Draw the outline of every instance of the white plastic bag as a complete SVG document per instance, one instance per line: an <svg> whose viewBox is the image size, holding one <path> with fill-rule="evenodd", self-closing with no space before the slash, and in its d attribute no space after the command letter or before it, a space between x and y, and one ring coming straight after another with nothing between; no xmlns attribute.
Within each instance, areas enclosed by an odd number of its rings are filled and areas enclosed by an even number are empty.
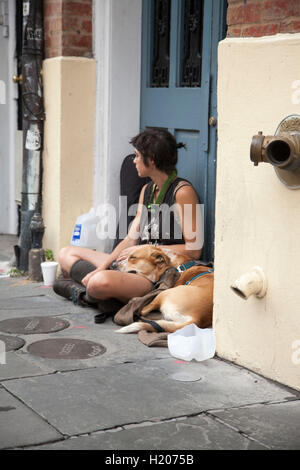
<svg viewBox="0 0 300 470"><path fill-rule="evenodd" d="M189 361L194 359L198 361L203 361L213 357L215 355L216 347L216 342L215 333L212 328L202 329L198 328L195 324L190 324L168 335L168 346L170 354L174 357L182 360Z"/></svg>

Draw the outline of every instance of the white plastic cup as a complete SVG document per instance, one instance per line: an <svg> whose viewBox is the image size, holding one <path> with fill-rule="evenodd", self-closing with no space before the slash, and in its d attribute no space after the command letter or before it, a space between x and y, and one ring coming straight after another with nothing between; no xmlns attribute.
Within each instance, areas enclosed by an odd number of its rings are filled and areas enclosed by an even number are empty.
<svg viewBox="0 0 300 470"><path fill-rule="evenodd" d="M46 262L42 262L41 265L44 283L45 286L53 286L54 283L56 278L58 265L58 262L50 261Z"/></svg>
<svg viewBox="0 0 300 470"><path fill-rule="evenodd" d="M168 335L168 345L169 351L172 356L182 360L189 361L194 359L197 361L203 361L213 357L216 351L216 341L215 334L212 328L201 329L194 324L190 324Z"/></svg>

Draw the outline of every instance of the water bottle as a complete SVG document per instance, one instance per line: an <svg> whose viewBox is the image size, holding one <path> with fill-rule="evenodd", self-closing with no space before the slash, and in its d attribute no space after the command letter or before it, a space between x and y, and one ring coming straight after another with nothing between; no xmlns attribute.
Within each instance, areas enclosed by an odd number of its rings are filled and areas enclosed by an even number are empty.
<svg viewBox="0 0 300 470"><path fill-rule="evenodd" d="M71 245L81 247L99 250L103 251L102 249L103 241L97 235L97 226L100 221L100 217L96 213L94 208L91 208L89 212L81 215L77 219L74 227L73 234L71 240Z"/></svg>

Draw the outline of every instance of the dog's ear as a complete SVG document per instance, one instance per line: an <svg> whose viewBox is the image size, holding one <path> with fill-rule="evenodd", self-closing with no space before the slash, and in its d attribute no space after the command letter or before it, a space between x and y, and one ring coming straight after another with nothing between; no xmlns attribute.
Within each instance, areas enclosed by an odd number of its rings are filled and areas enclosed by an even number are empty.
<svg viewBox="0 0 300 470"><path fill-rule="evenodd" d="M169 258L165 253L161 252L155 252L151 254L151 257L153 257L155 261L155 264L159 265L163 265L166 264L166 265L170 263L170 259Z"/></svg>

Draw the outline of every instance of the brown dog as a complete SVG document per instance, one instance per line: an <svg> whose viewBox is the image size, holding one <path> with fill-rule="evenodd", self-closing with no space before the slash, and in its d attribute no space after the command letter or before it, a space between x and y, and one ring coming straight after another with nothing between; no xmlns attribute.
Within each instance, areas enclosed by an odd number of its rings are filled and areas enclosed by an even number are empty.
<svg viewBox="0 0 300 470"><path fill-rule="evenodd" d="M171 266L177 267L182 264L186 263L191 259L186 256L175 253L170 250L164 250L156 246L142 245L135 249L133 253L125 260L118 263L118 269L123 272L139 274L154 283L158 281L164 272Z"/></svg>
<svg viewBox="0 0 300 470"><path fill-rule="evenodd" d="M167 332L173 332L189 324L194 323L201 328L206 328L212 326L213 296L213 288L214 276L212 271L205 266L194 266L180 273L180 277L173 288L165 290L155 297L153 301L142 309L141 315L145 317L153 310L158 310L162 313L163 319L155 322ZM134 271L142 275L151 276L151 264L153 267L153 279L160 276L169 266L178 266L186 263L189 259L185 255L167 254L160 248L145 246L143 251L137 253L140 248L132 253L133 259L129 257L126 272L133 271L133 266L138 266L138 270ZM150 324L142 322L135 322L117 331L120 333L130 333L137 332L141 330L155 331L155 328ZM145 260L141 261L145 255L147 255Z"/></svg>

